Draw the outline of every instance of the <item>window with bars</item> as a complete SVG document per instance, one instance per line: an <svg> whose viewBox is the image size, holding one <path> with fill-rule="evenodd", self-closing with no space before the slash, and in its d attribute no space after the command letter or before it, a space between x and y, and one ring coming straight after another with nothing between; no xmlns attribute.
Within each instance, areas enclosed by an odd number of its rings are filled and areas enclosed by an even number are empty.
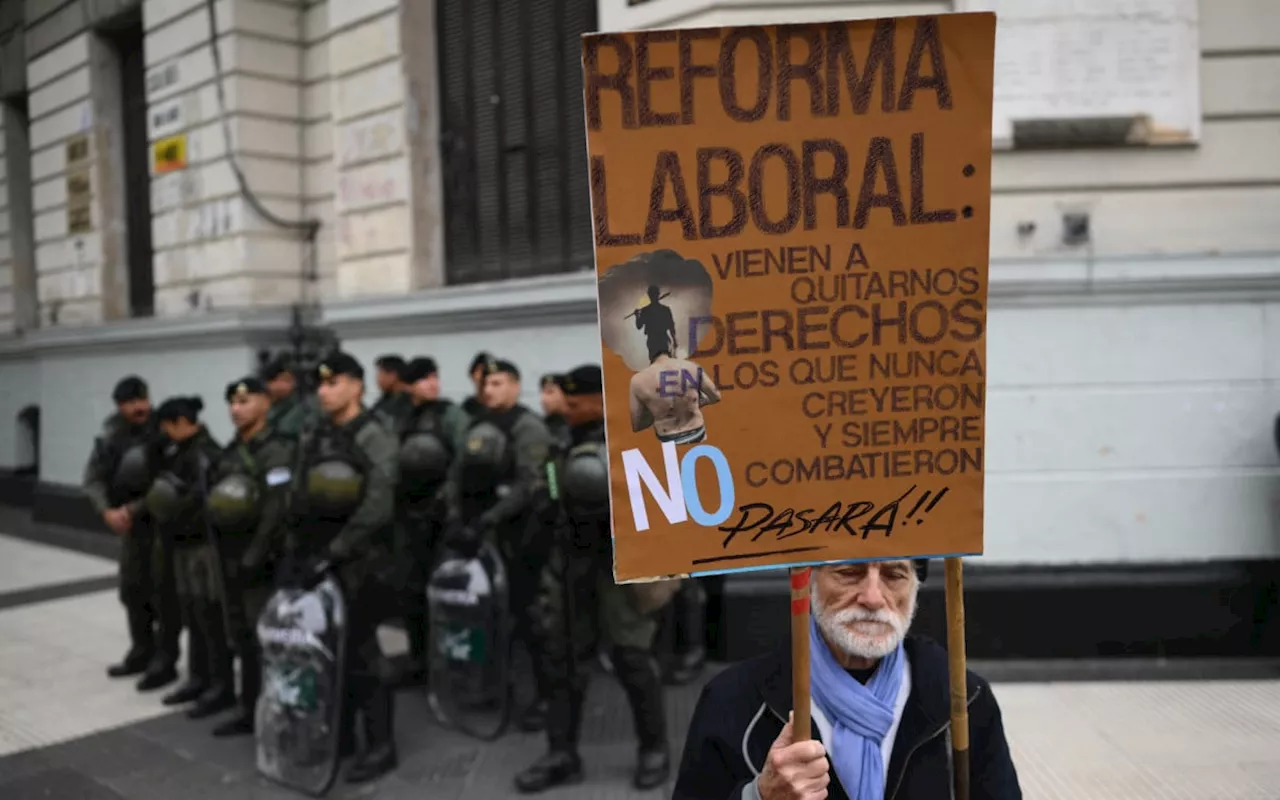
<svg viewBox="0 0 1280 800"><path fill-rule="evenodd" d="M444 181L446 265L447 281L453 285L590 269L594 259L582 96L580 35L597 29L596 0L437 0L441 97L441 144Z"/></svg>

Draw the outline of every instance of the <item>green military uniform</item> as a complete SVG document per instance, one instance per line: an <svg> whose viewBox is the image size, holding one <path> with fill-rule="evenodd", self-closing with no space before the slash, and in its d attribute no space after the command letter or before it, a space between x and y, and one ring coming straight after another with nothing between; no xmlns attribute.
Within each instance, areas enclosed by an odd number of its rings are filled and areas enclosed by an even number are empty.
<svg viewBox="0 0 1280 800"><path fill-rule="evenodd" d="M487 413L487 409L477 396L472 395L464 399L460 405L463 412L467 414L469 418L476 419Z"/></svg>
<svg viewBox="0 0 1280 800"><path fill-rule="evenodd" d="M581 701L588 672L585 668L570 669L571 648L579 661L592 657L602 637L635 712L642 747L666 744L659 678L650 652L659 624L653 612L662 601L650 600L651 587L615 584L612 572L611 532L606 497L603 509L596 514L564 510L559 520L557 540L540 579L539 621L548 633L548 652L554 662L553 682L569 691L552 697L568 702L568 707L552 708L549 730L553 745L576 746ZM603 422L573 429L573 454L579 457L595 448L603 455L605 442ZM565 455L560 458L556 473L563 474ZM573 602L572 622L565 604Z"/></svg>
<svg viewBox="0 0 1280 800"><path fill-rule="evenodd" d="M351 713L358 711L363 718L366 744L365 758L357 762L347 779L369 779L395 763L393 701L390 687L384 682L385 665L377 637L377 625L390 614L393 604L387 584L391 569L397 475L397 440L394 432L388 431L364 409L355 418L340 425L326 418L313 431L305 431L299 442L300 469L292 484L289 529L286 544L287 558L305 581L317 575L321 564L335 567L347 601L346 683ZM322 381L343 374L363 381L363 370L351 355L336 352L318 367Z"/></svg>
<svg viewBox="0 0 1280 800"><path fill-rule="evenodd" d="M553 440L540 416L519 404L505 411L489 410L472 419L461 453L456 458L446 490L447 527L452 534L463 530L472 541L478 537L495 541L508 571L510 606L515 623L514 636L525 645L533 661L536 698L522 714L518 725L527 731L541 727L542 708L551 689L543 671L542 642L533 612L539 575L551 543L544 469ZM503 372L519 377L514 364L493 360L486 365L487 374Z"/></svg>
<svg viewBox="0 0 1280 800"><path fill-rule="evenodd" d="M226 447L214 468L210 483L209 514L218 538L227 590L226 597L229 641L241 658L240 716L215 730L215 736L253 732L254 710L261 686L260 649L256 634L256 623L273 590L273 567L284 550L286 505L296 459L296 442L266 426L247 440L238 438ZM237 384L247 392L261 387L248 379Z"/></svg>
<svg viewBox="0 0 1280 800"><path fill-rule="evenodd" d="M308 422L314 422L318 414L308 398L304 397L301 392L296 392L280 400L273 402L268 412L267 424L279 433L287 437L297 437Z"/></svg>
<svg viewBox="0 0 1280 800"><path fill-rule="evenodd" d="M110 509L125 506L133 512L133 526L121 539L119 567L119 597L126 610L131 646L123 664L111 671L113 675L137 674L153 663L157 670L172 670L179 657L179 639L182 625L172 566L172 550L165 546L141 502L154 476L160 435L153 418L138 426L132 426L118 413L106 419L85 467L82 488L99 515Z"/></svg>
<svg viewBox="0 0 1280 800"><path fill-rule="evenodd" d="M447 400L428 400L412 406L400 426L400 478L397 497L396 549L399 560L408 566L408 576L405 582L405 621L414 668L420 678L426 667L428 619L425 590L444 519L441 491L451 463L464 445L469 420L457 405Z"/></svg>
<svg viewBox="0 0 1280 800"><path fill-rule="evenodd" d="M549 472L558 502L557 536L540 578L536 617L545 637L545 670L552 688L546 724L550 753L517 778L517 786L524 791L540 791L574 779L582 770L577 748L591 661L604 643L631 706L641 756L635 780L637 788L652 788L664 782L669 770L661 678L652 649L658 626L655 612L665 605L677 585L673 582L619 585L613 581L609 491L604 425L602 420L572 427L570 450L555 454ZM565 377L565 393L600 394L601 382L599 367L582 367Z"/></svg>
<svg viewBox="0 0 1280 800"><path fill-rule="evenodd" d="M571 443L570 429L564 417L559 414L551 414L544 417L544 422L556 446L567 450Z"/></svg>
<svg viewBox="0 0 1280 800"><path fill-rule="evenodd" d="M460 457L454 461L445 490L446 510L450 521L475 527L486 534L525 533L517 523L525 522L525 515L545 490L544 468L552 442L551 435L539 417L524 406L518 405L506 411L491 411L471 420ZM489 434L490 426L499 430L505 439L496 458L482 462L471 458L487 446L480 441ZM519 554L521 541L509 535L498 539L505 556Z"/></svg>
<svg viewBox="0 0 1280 800"><path fill-rule="evenodd" d="M234 696L234 676L231 655L228 648L223 603L222 571L217 548L210 539L205 501L211 470L221 455L221 448L205 428L201 427L195 435L183 442L169 442L162 448L158 474L146 499L147 506L165 538L172 543L177 592L185 623L189 631L188 682L165 699L171 704L198 701L188 716L203 718L228 707ZM169 401L156 412L163 418L168 404L176 401ZM195 417L198 408L182 414L189 419Z"/></svg>
<svg viewBox="0 0 1280 800"><path fill-rule="evenodd" d="M414 406L412 397L408 392L392 391L383 394L369 411L388 431L400 431Z"/></svg>

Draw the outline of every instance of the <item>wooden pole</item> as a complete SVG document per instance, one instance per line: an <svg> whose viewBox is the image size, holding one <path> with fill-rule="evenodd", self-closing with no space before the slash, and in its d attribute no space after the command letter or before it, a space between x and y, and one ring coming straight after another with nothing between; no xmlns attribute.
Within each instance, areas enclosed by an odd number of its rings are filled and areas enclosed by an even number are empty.
<svg viewBox="0 0 1280 800"><path fill-rule="evenodd" d="M964 601L963 596L963 562L961 558L946 558L945 565L946 612L948 625L947 645L949 660L951 733L953 755L953 770L956 800L968 800L970 795L969 732L967 701Z"/></svg>
<svg viewBox="0 0 1280 800"><path fill-rule="evenodd" d="M793 741L811 740L810 695L810 588L811 568L792 568L791 573L791 638L793 729Z"/></svg>

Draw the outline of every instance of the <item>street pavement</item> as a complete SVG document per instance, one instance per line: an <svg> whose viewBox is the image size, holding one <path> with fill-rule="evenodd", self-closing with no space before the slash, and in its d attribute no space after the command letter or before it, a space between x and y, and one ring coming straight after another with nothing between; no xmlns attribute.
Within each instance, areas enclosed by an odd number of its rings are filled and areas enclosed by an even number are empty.
<svg viewBox="0 0 1280 800"><path fill-rule="evenodd" d="M137 694L130 682L106 679L103 667L120 656L124 641L123 617L110 581L114 566L109 559L0 534L0 797L4 800L197 800L297 798L256 775L251 740L217 740L208 735L213 722L192 722L160 705L158 696ZM994 682L1025 796L1050 800L1277 800L1280 796L1280 679L1222 681ZM497 799L517 796L511 788L512 775L543 751L541 737L512 732L496 743L482 744L436 725L420 692L406 691L399 695L397 727L403 765L380 783L357 788L338 783L331 798ZM588 777L583 783L548 795L569 800L669 797L670 790L639 793L629 787L634 749L625 697L613 681L601 674L593 684L582 739ZM700 684L669 691L667 704L677 758ZM385 630L388 648L403 648L403 637Z"/></svg>

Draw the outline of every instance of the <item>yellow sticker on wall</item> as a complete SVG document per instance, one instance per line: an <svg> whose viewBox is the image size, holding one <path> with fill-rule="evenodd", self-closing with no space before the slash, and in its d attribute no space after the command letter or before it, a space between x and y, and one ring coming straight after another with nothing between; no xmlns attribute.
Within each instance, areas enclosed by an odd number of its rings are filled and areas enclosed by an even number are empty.
<svg viewBox="0 0 1280 800"><path fill-rule="evenodd" d="M184 169L187 165L187 142L185 133L160 139L152 144L153 174L163 174Z"/></svg>

